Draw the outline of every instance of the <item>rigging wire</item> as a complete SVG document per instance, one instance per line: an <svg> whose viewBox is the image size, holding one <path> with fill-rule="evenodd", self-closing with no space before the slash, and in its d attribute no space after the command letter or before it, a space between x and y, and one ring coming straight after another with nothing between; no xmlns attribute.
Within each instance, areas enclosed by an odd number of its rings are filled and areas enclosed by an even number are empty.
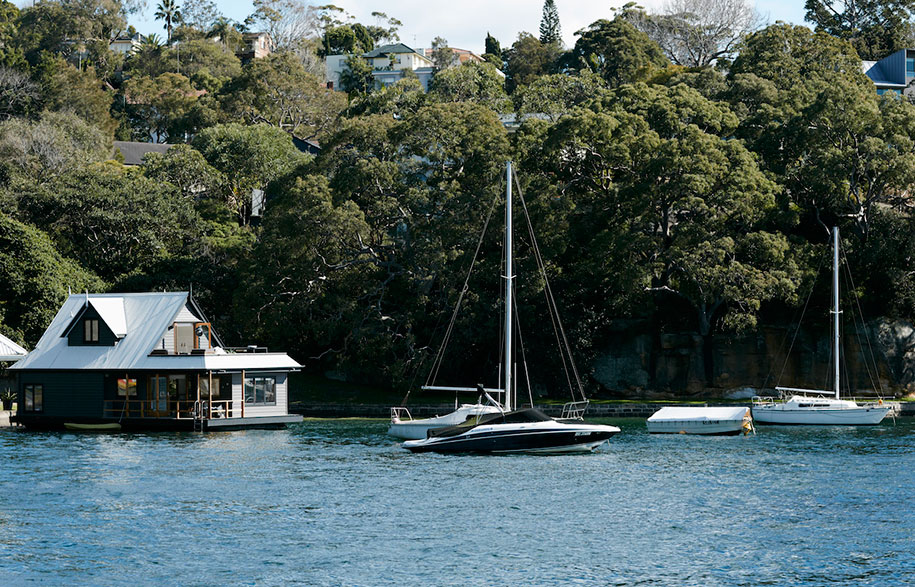
<svg viewBox="0 0 915 587"><path fill-rule="evenodd" d="M544 280L544 290L550 315L558 345L565 375L573 400L576 400L575 391L570 376L570 371L573 376L582 400L586 400L585 394L577 368L572 355L571 350L565 330L560 320L558 308L554 298L540 249L534 234L532 222L530 216L519 180L513 169L512 176L516 184L530 235L532 248L536 262Z"/></svg>
<svg viewBox="0 0 915 587"><path fill-rule="evenodd" d="M858 310L854 317L856 328L860 336L860 332L863 331L865 340L867 344L867 353L863 353L865 366L868 376L871 380L871 384L878 393L878 398L883 396L883 391L882 383L879 377L879 369L862 310L859 297L853 293L852 297L855 303L854 308ZM850 292L856 292L853 278L847 258L842 248L844 266L846 273L847 279L850 285ZM861 326L859 331L857 327L857 319L860 318ZM870 371L873 366L873 373ZM870 357L870 363L867 361Z"/></svg>
<svg viewBox="0 0 915 587"><path fill-rule="evenodd" d="M431 385L435 380L441 367L446 349L454 328L461 306L462 301L468 290L468 283L474 267L477 261L487 229L498 199L498 195L493 201L488 213L469 268L444 337L441 345L426 380L426 386Z"/></svg>
<svg viewBox="0 0 915 587"><path fill-rule="evenodd" d="M521 331L521 321L518 308L519 304L515 304L513 309L516 318L515 322L517 330L522 365L524 370L525 380L527 387L530 405L533 409L534 406L532 394L532 389L527 365L525 348ZM515 288L513 283L513 293Z"/></svg>
<svg viewBox="0 0 915 587"><path fill-rule="evenodd" d="M786 352L782 367L776 380L774 385L778 386L781 381L788 364L791 352L799 334L803 319L816 288L816 278L812 283L806 300L801 311L800 317L795 320L796 327L789 346ZM819 275L825 259L825 255L821 255L819 264L815 275ZM784 343L788 337L787 332L779 348L779 354L784 347ZM771 367L770 371L766 378L766 383L771 375ZM797 317L797 309L794 316Z"/></svg>

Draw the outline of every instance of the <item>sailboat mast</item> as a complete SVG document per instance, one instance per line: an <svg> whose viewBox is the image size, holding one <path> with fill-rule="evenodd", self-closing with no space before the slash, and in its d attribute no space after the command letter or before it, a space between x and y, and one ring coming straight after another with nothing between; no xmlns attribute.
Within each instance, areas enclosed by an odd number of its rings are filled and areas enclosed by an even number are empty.
<svg viewBox="0 0 915 587"><path fill-rule="evenodd" d="M835 396L838 400L840 396L840 334L839 330L840 326L839 289L839 231L838 227L834 227L833 232L833 244L834 248L833 263L833 282L834 308L833 312L834 318L834 370Z"/></svg>
<svg viewBox="0 0 915 587"><path fill-rule="evenodd" d="M505 314L504 318L505 332L504 383L504 409L509 412L512 408L512 336L513 332L512 323L512 289L513 281L512 258L512 208L511 204L512 196L512 164L509 160L506 165L506 207L505 218L506 222L505 245L505 266L506 270L505 281Z"/></svg>

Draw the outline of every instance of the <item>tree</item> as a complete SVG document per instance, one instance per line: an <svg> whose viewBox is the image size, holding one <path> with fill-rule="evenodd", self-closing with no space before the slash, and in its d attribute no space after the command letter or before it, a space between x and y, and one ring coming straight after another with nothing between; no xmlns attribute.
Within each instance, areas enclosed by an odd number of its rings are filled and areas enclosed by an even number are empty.
<svg viewBox="0 0 915 587"><path fill-rule="evenodd" d="M629 5L622 10L621 16L658 44L672 63L688 67L706 67L723 58L728 59L732 57L739 42L759 26L760 18L753 5L744 0L669 0L659 14L648 14Z"/></svg>
<svg viewBox="0 0 915 587"><path fill-rule="evenodd" d="M501 60L502 56L502 50L499 41L494 37L487 32L487 35L485 41L485 48L484 53L488 55L493 55Z"/></svg>
<svg viewBox="0 0 915 587"><path fill-rule="evenodd" d="M167 44L171 46L172 38L172 31L174 26L182 22L182 15L177 0L160 0L154 15L156 20L164 20L164 27L167 32Z"/></svg>
<svg viewBox="0 0 915 587"><path fill-rule="evenodd" d="M366 60L360 56L355 54L350 54L344 62L345 67L340 74L340 86L343 91L360 95L364 95L370 93L374 87L374 78L372 74L372 68Z"/></svg>
<svg viewBox="0 0 915 587"><path fill-rule="evenodd" d="M211 29L217 21L224 20L228 20L222 14L216 5L212 0L184 0L181 11L182 13L182 23L200 32L205 33Z"/></svg>
<svg viewBox="0 0 915 587"><path fill-rule="evenodd" d="M225 112L253 124L266 123L301 137L313 137L327 132L346 105L346 97L340 93L324 88L317 78L306 72L297 58L290 53L279 53L247 63L241 75L226 85L220 99Z"/></svg>
<svg viewBox="0 0 915 587"><path fill-rule="evenodd" d="M232 123L204 129L194 137L192 144L204 157L210 165L223 174L226 179L225 197L227 208L237 215L240 224L247 224L251 189L266 189L269 183L285 175L305 160L305 156L296 149L289 134L277 128L262 124L247 126Z"/></svg>
<svg viewBox="0 0 915 587"><path fill-rule="evenodd" d="M506 87L510 94L518 87L529 84L539 76L556 72L557 64L560 55L559 46L555 44L545 44L529 33L521 32L511 48L505 51L503 55L506 61Z"/></svg>
<svg viewBox="0 0 915 587"><path fill-rule="evenodd" d="M431 42L431 59L433 63L434 70L437 72L445 69L455 64L456 59L454 53L448 45L447 40L437 35Z"/></svg>
<svg viewBox="0 0 915 587"><path fill-rule="evenodd" d="M155 182L115 164L102 164L96 166L76 169L63 174L46 184L23 189L20 201L21 214L31 223L45 227L59 250L106 279L115 280L127 274L144 271L159 259L183 253L189 235L196 225L192 205L182 198L172 186Z"/></svg>
<svg viewBox="0 0 915 587"><path fill-rule="evenodd" d="M54 111L68 111L78 115L90 124L96 125L110 137L116 125L109 113L114 95L97 77L93 68L89 67L83 70L79 70L67 63L60 57L45 54L33 71L33 77L41 86L41 101L44 109Z"/></svg>
<svg viewBox="0 0 915 587"><path fill-rule="evenodd" d="M316 358L329 368L334 366L335 352L327 353L328 349L358 353L360 347L354 341L365 312L363 297L372 289L374 268L367 260L365 249L369 230L358 207L351 201L336 202L325 177L305 176L298 179L271 201L271 208L265 216L261 236L251 257L245 264L240 281L246 285L238 290L235 297L236 312L246 323L246 328L260 340L287 349L299 356ZM282 327L294 321L302 327L293 329Z"/></svg>
<svg viewBox="0 0 915 587"><path fill-rule="evenodd" d="M253 5L256 11L245 20L246 25L256 27L261 31L269 33L273 41L278 49L292 49L300 40L308 37L314 27L313 16L305 2L301 0L254 0Z"/></svg>
<svg viewBox="0 0 915 587"><path fill-rule="evenodd" d="M513 95L516 111L520 114L543 114L553 123L562 116L570 113L576 106L580 106L595 98L601 97L606 91L606 87L601 78L590 72L584 72L579 75L557 74L540 76L529 84L518 89Z"/></svg>
<svg viewBox="0 0 915 587"><path fill-rule="evenodd" d="M23 339L31 346L36 343L65 300L69 287L78 292L88 289L96 291L105 289L105 283L95 275L59 253L50 238L40 230L28 224L16 220L0 212L0 299L4 300L0 314L0 327L11 336Z"/></svg>
<svg viewBox="0 0 915 587"><path fill-rule="evenodd" d="M418 79L414 77L405 77L395 83L381 88L368 94L363 94L357 97L351 104L348 113L352 115L390 114L399 119L414 113L427 103L427 95Z"/></svg>
<svg viewBox="0 0 915 587"><path fill-rule="evenodd" d="M504 78L492 64L485 62L481 63L471 61L466 64L446 69L437 73L431 80L429 90L429 97L433 100L443 102L469 102L485 106L497 112L507 112L511 107L511 103L504 91Z"/></svg>
<svg viewBox="0 0 915 587"><path fill-rule="evenodd" d="M601 20L594 22L588 28L575 32L578 38L573 49L564 58L567 66L580 71L586 69L598 74L613 88L622 84L643 80L655 69L666 67L669 63L658 45L624 19L617 16L613 21Z"/></svg>
<svg viewBox="0 0 915 587"><path fill-rule="evenodd" d="M542 18L540 24L540 42L543 44L551 44L562 45L562 40L561 30L558 12L554 0L544 0Z"/></svg>
<svg viewBox="0 0 915 587"><path fill-rule="evenodd" d="M602 295L584 294L586 300L629 299L648 298L688 316L704 341L705 380L711 385L714 375L712 334L719 329L738 330L753 327L761 302L772 299L793 299L795 267L785 236L765 231L767 219L776 211L776 185L760 171L753 157L739 141L727 140L739 121L724 104L711 102L683 84L671 88L641 84L621 86L614 94L560 119L543 140L545 152L539 164L556 174L548 179L563 196L573 199L566 256L583 259L578 286L592 287ZM606 310L578 310L585 315Z"/></svg>
<svg viewBox="0 0 915 587"><path fill-rule="evenodd" d="M128 80L125 84L125 98L128 104L128 110L136 137L141 140L151 139L155 142L163 143L180 138L185 131L184 119L197 99L197 93L186 76L173 73L164 73L153 79L145 76Z"/></svg>
<svg viewBox="0 0 915 587"><path fill-rule="evenodd" d="M40 95L40 87L24 73L0 65L0 119L8 119L15 116L21 116L29 113L39 101Z"/></svg>
<svg viewBox="0 0 915 587"><path fill-rule="evenodd" d="M815 29L849 41L855 48L862 59L878 60L898 50L910 46L913 33L912 17L915 12L915 0L806 0L805 5L806 12L805 19L815 25Z"/></svg>
<svg viewBox="0 0 915 587"><path fill-rule="evenodd" d="M353 54L361 55L374 49L374 41L368 29L359 23L354 24L343 24L325 29L320 53L323 58L329 55Z"/></svg>
<svg viewBox="0 0 915 587"><path fill-rule="evenodd" d="M181 194L186 200L191 201L199 197L214 197L219 198L225 181L221 173L211 166L199 152L189 145L179 144L170 148L164 153L150 152L144 158L142 166L144 175L153 181L169 183L177 188Z"/></svg>
<svg viewBox="0 0 915 587"><path fill-rule="evenodd" d="M5 173L0 174L20 179L14 183L43 184L73 168L104 160L109 156L111 146L109 138L104 132L75 114L60 112L45 112L38 121L16 118L0 123L0 166L6 167Z"/></svg>
<svg viewBox="0 0 915 587"><path fill-rule="evenodd" d="M403 23L397 19L389 16L383 12L374 11L370 14L376 20L376 24L365 27L376 45L383 45L399 41L399 36L397 32Z"/></svg>
<svg viewBox="0 0 915 587"><path fill-rule="evenodd" d="M206 30L206 37L209 39L218 39L220 44L233 53L239 51L243 46L243 40L241 32L238 30L237 23L225 17L220 16L214 20Z"/></svg>

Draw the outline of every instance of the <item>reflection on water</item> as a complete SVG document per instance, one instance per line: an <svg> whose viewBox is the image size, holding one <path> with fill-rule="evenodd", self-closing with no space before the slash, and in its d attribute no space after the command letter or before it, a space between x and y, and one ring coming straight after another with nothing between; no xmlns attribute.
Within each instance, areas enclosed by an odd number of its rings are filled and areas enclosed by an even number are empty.
<svg viewBox="0 0 915 587"><path fill-rule="evenodd" d="M614 421L624 431L593 455L482 457L407 453L385 434L386 422L361 420L315 420L281 431L131 434L110 435L0 431L0 583L183 584L528 584L537 583L715 585L897 583L915 577L912 532L915 516L905 505L915 481L915 425L909 421L872 428L761 428L755 437L648 436L642 420Z"/></svg>

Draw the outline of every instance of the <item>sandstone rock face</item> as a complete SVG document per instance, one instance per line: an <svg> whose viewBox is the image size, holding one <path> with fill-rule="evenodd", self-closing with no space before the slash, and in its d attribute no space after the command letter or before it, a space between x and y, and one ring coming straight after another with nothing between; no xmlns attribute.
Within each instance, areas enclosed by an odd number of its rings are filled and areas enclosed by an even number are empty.
<svg viewBox="0 0 915 587"><path fill-rule="evenodd" d="M613 325L608 343L591 364L591 376L607 392L613 395L651 399L691 396L708 396L723 397L748 388L760 391L773 389L776 385L803 388L832 389L831 336L827 326L816 325L798 330L794 327L766 325L751 333L714 335L711 342L711 365L705 363L702 337L694 333L653 333L649 322L632 320ZM915 327L905 322L879 319L868 324L862 333L851 331L843 334L843 393L899 395L915 392ZM712 371L710 381L706 377L706 366Z"/></svg>

